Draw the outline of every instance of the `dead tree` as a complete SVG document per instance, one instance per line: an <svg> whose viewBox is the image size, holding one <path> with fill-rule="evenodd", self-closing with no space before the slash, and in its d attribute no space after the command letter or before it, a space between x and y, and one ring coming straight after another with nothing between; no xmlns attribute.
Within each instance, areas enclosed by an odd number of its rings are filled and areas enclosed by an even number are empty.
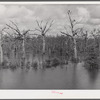
<svg viewBox="0 0 100 100"><path fill-rule="evenodd" d="M23 41L22 42L22 54L23 52L22 57L22 62L24 66L25 62L25 38L29 31L32 31L30 30L26 30L22 31L19 29L17 24L12 21L9 21L13 24L12 25L6 24L7 28L12 30L13 32L14 37L14 41L19 40ZM11 34L9 32L6 33ZM16 48L17 47L13 48L16 49Z"/></svg>
<svg viewBox="0 0 100 100"><path fill-rule="evenodd" d="M3 44L4 41L3 32L8 33L4 30L9 29L5 27L1 30L0 39L0 59L1 65L4 61L3 50L3 46L4 42Z"/></svg>
<svg viewBox="0 0 100 100"><path fill-rule="evenodd" d="M74 30L74 26L75 20L72 20L71 15L71 11L69 9L68 14L68 15L70 23L71 30L73 39L74 45L74 56L76 60L77 58L77 52L76 41L75 36L76 34Z"/></svg>
<svg viewBox="0 0 100 100"><path fill-rule="evenodd" d="M53 24L53 20L49 21L51 20L49 20L45 23L43 20L39 22L37 19L36 21L38 28L35 28L36 31L40 32L42 39L43 43L42 54L43 59L45 55L45 51L46 47L45 49L46 45L46 40L45 42L46 35L48 32L48 30L49 32Z"/></svg>
<svg viewBox="0 0 100 100"><path fill-rule="evenodd" d="M74 29L74 26L79 23L74 19L72 19L71 11L69 9L68 12L67 12L70 24L69 26L71 31L71 35L69 32L61 32L61 33L66 35L72 38L74 45L74 58L77 59L78 57L77 53L77 49L76 38L78 31L80 31L80 28Z"/></svg>

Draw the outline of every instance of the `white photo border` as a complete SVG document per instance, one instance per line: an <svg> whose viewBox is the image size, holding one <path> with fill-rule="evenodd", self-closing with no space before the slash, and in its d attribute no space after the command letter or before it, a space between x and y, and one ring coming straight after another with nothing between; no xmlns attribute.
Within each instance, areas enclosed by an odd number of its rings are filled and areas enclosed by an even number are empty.
<svg viewBox="0 0 100 100"><path fill-rule="evenodd" d="M8 90L2 90L1 88L0 93L0 99L100 99L100 90L19 90L21 89L13 90L15 89L11 90L10 89ZM11 1L7 2L0 2L0 4L9 4L7 5L12 4L100 4L100 1L62 1L64 2L58 1L52 1L54 2L50 1L46 2L47 1L37 1L39 2L33 1L23 1L19 2L17 1L11 2L13 1L9 2Z"/></svg>

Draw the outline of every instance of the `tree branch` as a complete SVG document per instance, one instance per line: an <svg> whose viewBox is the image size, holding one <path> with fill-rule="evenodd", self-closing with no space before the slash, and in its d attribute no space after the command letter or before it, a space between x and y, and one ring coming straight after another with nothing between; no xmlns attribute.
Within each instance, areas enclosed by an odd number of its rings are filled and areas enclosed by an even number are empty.
<svg viewBox="0 0 100 100"><path fill-rule="evenodd" d="M71 29L73 32L73 25L72 21L71 16L70 17L71 11L69 9L67 13L68 13L69 20L71 25Z"/></svg>
<svg viewBox="0 0 100 100"><path fill-rule="evenodd" d="M61 32L62 34L70 37L73 38L71 35L64 33L66 32Z"/></svg>
<svg viewBox="0 0 100 100"><path fill-rule="evenodd" d="M31 30L27 30L22 34L25 35Z"/></svg>
<svg viewBox="0 0 100 100"><path fill-rule="evenodd" d="M43 31L43 34L46 30L47 26L49 22L50 21L47 21L42 31Z"/></svg>
<svg viewBox="0 0 100 100"><path fill-rule="evenodd" d="M11 26L7 24L6 23L7 26L16 32L20 35L20 32Z"/></svg>
<svg viewBox="0 0 100 100"><path fill-rule="evenodd" d="M10 20L11 23L15 26L17 31L20 33L21 33L18 27L14 22Z"/></svg>
<svg viewBox="0 0 100 100"><path fill-rule="evenodd" d="M49 31L53 24L53 19L49 25L49 27L45 30L44 34L45 34Z"/></svg>
<svg viewBox="0 0 100 100"><path fill-rule="evenodd" d="M42 28L38 21L36 19L37 24L41 31L42 31Z"/></svg>

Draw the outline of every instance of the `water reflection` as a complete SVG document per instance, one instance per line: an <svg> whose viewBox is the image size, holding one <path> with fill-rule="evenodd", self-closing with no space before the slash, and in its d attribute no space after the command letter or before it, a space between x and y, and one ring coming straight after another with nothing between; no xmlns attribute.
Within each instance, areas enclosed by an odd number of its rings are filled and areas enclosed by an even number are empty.
<svg viewBox="0 0 100 100"><path fill-rule="evenodd" d="M95 83L96 80L98 76L99 72L99 70L93 70L91 71L87 70L88 72L88 74L90 78L89 78L91 83Z"/></svg>
<svg viewBox="0 0 100 100"><path fill-rule="evenodd" d="M83 67L83 63L79 63L75 65L75 64L70 63L67 65L59 66L55 68L41 69L31 69L33 68L27 69L20 69L12 70L8 69L0 70L0 89L100 89L100 71L97 70L93 71L89 71Z"/></svg>
<svg viewBox="0 0 100 100"><path fill-rule="evenodd" d="M77 67L76 63L73 67L72 74L72 87L73 89L77 88L77 72L76 74L77 70L76 72L77 68Z"/></svg>

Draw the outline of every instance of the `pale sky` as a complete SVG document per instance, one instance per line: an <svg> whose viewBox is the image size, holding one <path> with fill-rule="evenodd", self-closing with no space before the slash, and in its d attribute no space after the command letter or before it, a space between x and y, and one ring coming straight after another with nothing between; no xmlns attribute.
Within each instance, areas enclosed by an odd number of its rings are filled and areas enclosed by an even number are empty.
<svg viewBox="0 0 100 100"><path fill-rule="evenodd" d="M44 4L45 5L41 4L27 5L22 4L24 5L11 4L13 5L8 5L4 4L6 5L0 5L0 27L2 27L6 24L4 23L9 23L9 20L11 20L17 23L20 28L23 29L34 29L36 26L37 28L35 20L37 19L39 20L43 20L41 19L45 20L49 19L49 18L54 20L54 26L52 28L51 32L48 34L54 34L59 33L59 30L63 30L63 25L64 27L67 23L68 25L68 20L67 11L70 10L72 11L72 14L74 18L81 22L80 24L85 26L87 28L91 29L91 27L99 27L100 25L100 5L84 5L86 4L82 5L79 4L75 5L77 4L70 5L72 4L63 4L59 5L53 4L55 5L51 4L52 5Z"/></svg>

